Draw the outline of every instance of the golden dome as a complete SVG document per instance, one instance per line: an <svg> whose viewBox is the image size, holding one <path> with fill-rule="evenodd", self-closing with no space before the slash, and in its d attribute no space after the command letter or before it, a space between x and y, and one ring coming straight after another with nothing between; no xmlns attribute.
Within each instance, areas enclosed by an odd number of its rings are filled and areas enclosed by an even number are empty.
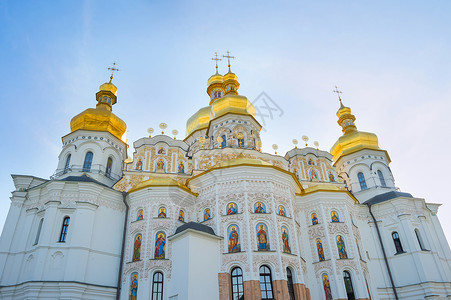
<svg viewBox="0 0 451 300"><path fill-rule="evenodd" d="M221 74L217 73L213 75L208 79L207 84L207 86L209 86L216 83L216 84L218 83L222 85L223 81L223 76Z"/></svg>
<svg viewBox="0 0 451 300"><path fill-rule="evenodd" d="M343 134L332 147L330 152L333 156L333 159L336 163L340 157L354 153L360 150L366 149L375 150L381 150L378 144L378 140L377 136L373 133L365 132L358 131L356 126L354 122L356 118L352 113L350 108L346 107L342 104L340 98L340 107L337 112L338 122L342 128ZM387 153L387 157L390 161L390 159Z"/></svg>
<svg viewBox="0 0 451 300"><path fill-rule="evenodd" d="M238 78L235 73L229 72L227 73L223 76L224 80L224 81L229 80L238 81Z"/></svg>
<svg viewBox="0 0 451 300"><path fill-rule="evenodd" d="M122 140L126 131L126 123L114 114L112 112L112 105L116 104L117 98L116 96L117 92L117 87L110 82L102 84L99 88L99 92L96 93L96 98L98 102L95 108L89 108L72 118L71 123L70 121L71 132L78 130L105 131L109 132L117 138Z"/></svg>
<svg viewBox="0 0 451 300"><path fill-rule="evenodd" d="M210 119L217 118L228 113L232 113L248 115L255 117L256 113L256 110L252 103L244 96L238 95L234 95L230 94L225 96L222 98L216 100L211 106L211 114Z"/></svg>
<svg viewBox="0 0 451 300"><path fill-rule="evenodd" d="M113 84L110 82L102 84L99 88L100 91L107 91L112 92L116 97L117 93L117 87Z"/></svg>
<svg viewBox="0 0 451 300"><path fill-rule="evenodd" d="M211 106L207 106L202 108L198 111L192 116L188 119L186 127L186 136L188 136L195 131L208 128L208 126L210 119Z"/></svg>
<svg viewBox="0 0 451 300"><path fill-rule="evenodd" d="M81 113L72 118L71 123L70 121L71 132L81 129L81 130L104 131L109 132L120 140L126 131L126 123L110 111L103 105L100 105L95 108L91 108L87 109Z"/></svg>
<svg viewBox="0 0 451 300"><path fill-rule="evenodd" d="M378 138L374 133L362 132L356 130L350 133L342 135L331 149L331 153L335 162L341 157L355 152L364 149L380 150L378 143Z"/></svg>

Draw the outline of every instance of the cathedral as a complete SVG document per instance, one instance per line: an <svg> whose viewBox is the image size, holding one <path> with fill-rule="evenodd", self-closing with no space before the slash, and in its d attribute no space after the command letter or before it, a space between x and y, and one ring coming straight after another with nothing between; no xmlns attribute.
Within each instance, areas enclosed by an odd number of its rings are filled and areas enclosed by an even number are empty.
<svg viewBox="0 0 451 300"><path fill-rule="evenodd" d="M240 83L228 64L228 72L222 76L217 70L208 80L206 106L198 109L187 121L184 140L163 133L167 124L160 124L161 134L152 133L133 142L133 157L127 155L129 145L124 138L126 123L111 111L117 100L117 87L110 81L101 85L95 96L97 104L72 118L69 133L63 137L56 172L48 179L25 175L12 175L15 187L12 193L10 207L0 240L0 299L74 299L231 300L284 299L288 300L327 299L449 299L451 295L451 252L437 215L440 204L429 203L397 188L390 167L391 158L386 150L380 148L376 134L357 130L355 114L340 100L337 115L343 133L329 151L307 146L295 147L283 155L262 152L260 134L262 126L256 119L256 109L246 97L238 93Z"/></svg>

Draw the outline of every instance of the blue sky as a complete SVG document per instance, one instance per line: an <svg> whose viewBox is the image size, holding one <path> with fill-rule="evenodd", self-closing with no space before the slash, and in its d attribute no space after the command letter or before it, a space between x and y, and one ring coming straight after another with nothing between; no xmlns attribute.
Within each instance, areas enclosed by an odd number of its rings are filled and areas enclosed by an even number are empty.
<svg viewBox="0 0 451 300"><path fill-rule="evenodd" d="M108 80L109 74L106 68L115 60L121 70L113 80L118 88L118 102L112 110L127 123L129 143L145 136L148 127L158 128L158 123L167 122L169 131L178 128L180 139L184 136L186 120L199 108L209 104L205 83L214 70L214 64L210 59L216 51L222 54L228 50L238 58L232 62L232 70L239 76L240 92L252 101L263 91L283 110L283 114L267 120L262 136L264 150L272 153L271 144L279 144L278 153L284 153L292 148L291 140L305 135L320 142L320 149L329 150L341 133L335 114L339 103L332 91L336 84L343 92L343 102L353 110L359 130L374 132L378 135L380 146L388 151L392 159L391 166L398 188L430 202L443 203L439 215L446 234L451 239L451 200L446 187L451 181L450 165L448 155L450 146L451 76L451 1L320 1L229 1L225 2L197 1L4 1L0 3L0 100L2 115L0 119L0 152L4 160L0 171L0 229L5 221L13 184L9 174L26 174L47 178L55 172L62 137L70 131L70 119L86 108L95 106L95 95L99 85ZM223 60L220 64L220 72L225 73L228 68Z"/></svg>

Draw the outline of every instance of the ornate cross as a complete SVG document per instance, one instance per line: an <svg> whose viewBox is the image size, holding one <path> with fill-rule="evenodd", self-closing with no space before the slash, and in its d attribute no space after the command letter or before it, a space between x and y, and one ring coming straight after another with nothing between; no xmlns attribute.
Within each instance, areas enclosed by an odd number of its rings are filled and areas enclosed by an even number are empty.
<svg viewBox="0 0 451 300"><path fill-rule="evenodd" d="M342 91L339 91L337 86L335 86L335 90L332 91L337 94L340 102L340 104L342 100L341 99L340 94L342 94Z"/></svg>
<svg viewBox="0 0 451 300"><path fill-rule="evenodd" d="M218 61L222 61L222 59L218 58L218 55L216 51L215 53L215 58L211 58L212 61L213 59L216 63L216 73L218 73Z"/></svg>
<svg viewBox="0 0 451 300"><path fill-rule="evenodd" d="M111 83L113 78L114 71L118 71L120 70L115 67L116 65L115 61L114 63L113 61L113 66L108 68L108 70L112 71L111 72L110 81L109 83Z"/></svg>
<svg viewBox="0 0 451 300"><path fill-rule="evenodd" d="M229 51L227 51L227 55L223 55L223 58L227 58L228 60L228 64L229 72L231 71L230 68L231 64L230 66L230 59L234 59L237 57L231 56L230 55Z"/></svg>

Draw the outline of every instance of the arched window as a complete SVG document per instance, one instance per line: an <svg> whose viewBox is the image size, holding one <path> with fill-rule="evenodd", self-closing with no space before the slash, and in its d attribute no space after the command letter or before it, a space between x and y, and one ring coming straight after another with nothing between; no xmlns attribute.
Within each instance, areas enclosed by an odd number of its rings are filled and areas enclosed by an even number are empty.
<svg viewBox="0 0 451 300"><path fill-rule="evenodd" d="M69 154L66 159L64 170L63 172L65 173L63 174L67 173L70 165L71 154Z"/></svg>
<svg viewBox="0 0 451 300"><path fill-rule="evenodd" d="M287 282L289 295L289 299L291 300L295 300L294 286L293 281L293 276L291 271L290 268L288 268L286 269L287 273Z"/></svg>
<svg viewBox="0 0 451 300"><path fill-rule="evenodd" d="M377 170L377 173L382 187L386 187L386 183L383 175L381 171L379 170Z"/></svg>
<svg viewBox="0 0 451 300"><path fill-rule="evenodd" d="M242 269L238 267L234 267L236 268L233 268L231 273L232 291L232 298L233 300L237 300L244 299L243 277Z"/></svg>
<svg viewBox="0 0 451 300"><path fill-rule="evenodd" d="M264 265L260 267L260 280L261 298L264 299L274 299L272 283L271 270L266 266Z"/></svg>
<svg viewBox="0 0 451 300"><path fill-rule="evenodd" d="M93 155L93 153L91 152L87 152L85 156L83 167L83 172L90 172L92 163Z"/></svg>
<svg viewBox="0 0 451 300"><path fill-rule="evenodd" d="M109 157L107 161L106 170L105 172L106 176L109 176L107 177L111 176L111 173L113 161L112 157Z"/></svg>
<svg viewBox="0 0 451 300"><path fill-rule="evenodd" d="M62 227L60 235L59 242L65 242L66 240L68 230L70 219L70 217L65 217L63 221Z"/></svg>
<svg viewBox="0 0 451 300"><path fill-rule="evenodd" d="M163 274L160 272L155 272L153 276L152 291L152 300L163 300Z"/></svg>
<svg viewBox="0 0 451 300"><path fill-rule="evenodd" d="M400 235L396 232L394 232L393 231L392 236L394 243L396 251L396 254L402 253L404 252L402 246L399 236Z"/></svg>
<svg viewBox="0 0 451 300"><path fill-rule="evenodd" d="M360 172L356 175L358 175L359 185L360 183L361 190L366 190L367 188L367 186L364 175L362 172Z"/></svg>
<svg viewBox="0 0 451 300"><path fill-rule="evenodd" d="M221 148L225 148L227 145L227 139L226 135L222 135L222 137Z"/></svg>
<svg viewBox="0 0 451 300"><path fill-rule="evenodd" d="M344 281L348 300L355 300L354 290L353 289L351 277L350 273L348 271L344 271L343 274Z"/></svg>
<svg viewBox="0 0 451 300"><path fill-rule="evenodd" d="M426 250L426 248L424 246L423 239L422 241L421 235L418 229L415 229L415 233L419 244L421 250Z"/></svg>
<svg viewBox="0 0 451 300"><path fill-rule="evenodd" d="M39 241L40 234L42 227L44 219L45 218L41 218L39 222L39 223L35 239L34 245L37 245Z"/></svg>

